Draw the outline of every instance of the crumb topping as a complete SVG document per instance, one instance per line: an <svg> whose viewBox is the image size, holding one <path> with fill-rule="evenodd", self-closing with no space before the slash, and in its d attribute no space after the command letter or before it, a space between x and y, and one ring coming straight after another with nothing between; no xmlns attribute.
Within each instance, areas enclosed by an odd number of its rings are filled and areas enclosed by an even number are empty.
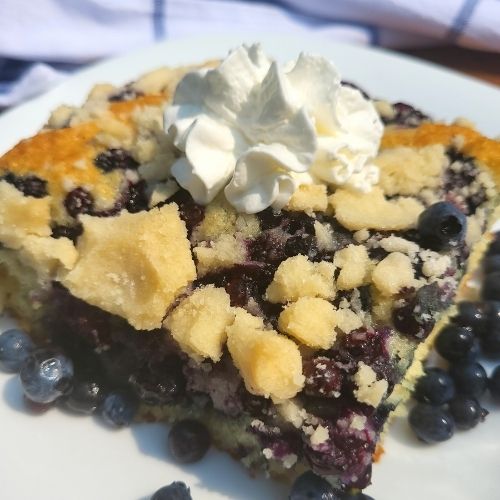
<svg viewBox="0 0 500 500"><path fill-rule="evenodd" d="M241 308L236 308L234 323L226 329L228 337L227 346L235 364L240 371L248 391L253 394L263 396L277 401L293 398L302 388L304 381L302 373L302 358L297 345L291 340L273 330L265 330L262 319L251 315Z"/></svg>
<svg viewBox="0 0 500 500"><path fill-rule="evenodd" d="M171 204L150 211L133 214L123 211L115 218L99 218L83 215L81 219L84 230L77 246L79 257L75 267L62 279L62 283L76 296L111 313L124 317L138 330L148 330L159 328L167 309L181 292L196 276L185 226L179 217L177 205Z"/></svg>
<svg viewBox="0 0 500 500"><path fill-rule="evenodd" d="M222 350L226 340L226 328L234 321L234 313L230 305L230 298L224 289L207 286L195 290L193 294L181 301L179 305L167 317L163 324L169 331L180 346L182 350L198 361L208 358L215 362L219 361L222 355Z"/></svg>
<svg viewBox="0 0 500 500"><path fill-rule="evenodd" d="M333 264L325 261L317 263L312 262L303 255L296 255L298 256L288 258L280 264L275 274L273 280L267 289L266 294L267 300L273 303L286 303L290 301L295 301L302 297L318 297L327 299L331 299L335 297L334 274L335 268Z"/></svg>

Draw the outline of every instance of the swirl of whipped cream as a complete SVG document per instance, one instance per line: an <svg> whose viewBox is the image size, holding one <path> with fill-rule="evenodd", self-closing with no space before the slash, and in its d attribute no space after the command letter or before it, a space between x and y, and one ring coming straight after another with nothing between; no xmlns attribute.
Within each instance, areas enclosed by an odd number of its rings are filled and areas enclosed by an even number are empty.
<svg viewBox="0 0 500 500"><path fill-rule="evenodd" d="M197 203L208 204L223 189L227 199L239 212L256 213L270 206L282 208L305 178L338 184L349 184L358 189L367 190L378 181L378 169L366 163L376 154L382 132L382 125L373 105L356 90L341 86L339 75L331 63L324 58L302 54L287 72L265 56L258 45L237 47L217 68L188 73L177 86L172 105L165 109L164 125L180 155L171 166L171 173L180 185L189 191Z"/></svg>

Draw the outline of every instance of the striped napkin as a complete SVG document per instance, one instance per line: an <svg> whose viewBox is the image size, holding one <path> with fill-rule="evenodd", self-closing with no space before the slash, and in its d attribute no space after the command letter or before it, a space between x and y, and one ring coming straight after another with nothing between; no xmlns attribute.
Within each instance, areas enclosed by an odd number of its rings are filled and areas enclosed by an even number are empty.
<svg viewBox="0 0 500 500"><path fill-rule="evenodd" d="M257 39L259 34L296 34L368 45L403 48L455 43L463 46L500 52L500 0L272 0L260 2L249 0L0 0L0 108L12 106L46 90L63 79L81 65L165 39L215 34L253 33Z"/></svg>

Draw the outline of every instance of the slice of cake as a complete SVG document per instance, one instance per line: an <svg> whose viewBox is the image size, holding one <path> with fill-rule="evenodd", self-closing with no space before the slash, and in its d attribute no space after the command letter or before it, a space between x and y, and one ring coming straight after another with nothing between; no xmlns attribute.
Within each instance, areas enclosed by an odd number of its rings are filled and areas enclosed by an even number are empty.
<svg viewBox="0 0 500 500"><path fill-rule="evenodd" d="M39 346L62 349L74 363L73 391L91 379L111 390L133 392L140 400L139 421L197 419L207 426L215 443L253 470L291 479L311 468L341 489L362 488L370 483L372 460L388 417L411 390L440 319L452 302L471 251L487 228L496 204L500 145L466 125L437 123L408 105L373 101L351 84L343 84L335 68L323 58L303 55L283 69L254 46L235 49L222 63L210 63L199 68L159 69L121 88L98 84L82 108L59 107L39 134L21 142L0 159L0 298L2 306L25 325Z"/></svg>

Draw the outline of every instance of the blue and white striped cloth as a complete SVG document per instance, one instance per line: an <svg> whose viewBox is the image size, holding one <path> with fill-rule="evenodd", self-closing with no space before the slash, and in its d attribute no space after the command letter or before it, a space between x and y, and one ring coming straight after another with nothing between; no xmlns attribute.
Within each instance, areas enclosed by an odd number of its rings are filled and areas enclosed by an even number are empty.
<svg viewBox="0 0 500 500"><path fill-rule="evenodd" d="M339 40L362 44L402 48L454 43L468 47L500 52L500 0L272 0L266 1L240 0L0 0L0 108L14 105L49 88L75 69L86 63L146 45L156 40L215 34L253 33L257 39L259 34L280 33L319 37L329 40Z"/></svg>

